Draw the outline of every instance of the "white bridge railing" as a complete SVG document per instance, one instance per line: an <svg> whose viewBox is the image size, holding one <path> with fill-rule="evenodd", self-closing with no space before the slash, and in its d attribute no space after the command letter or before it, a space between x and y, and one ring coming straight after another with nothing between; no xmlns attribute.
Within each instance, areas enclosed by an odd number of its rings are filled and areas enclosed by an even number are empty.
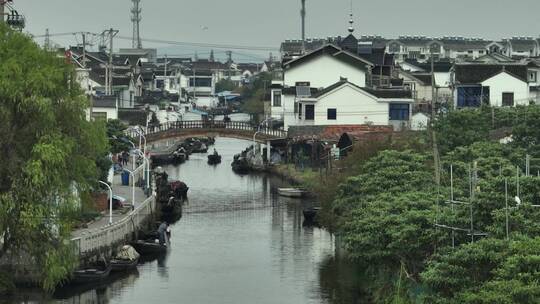
<svg viewBox="0 0 540 304"><path fill-rule="evenodd" d="M86 255L100 250L121 242L129 241L131 234L137 231L148 217L153 214L155 207L155 197L151 196L121 220L111 225L96 229L86 231L82 235L71 240L74 245L79 256L86 256Z"/></svg>
<svg viewBox="0 0 540 304"><path fill-rule="evenodd" d="M268 126L256 126L248 122L238 122L230 121L232 122L214 121L202 121L173 121L154 126L149 126L146 135L152 135L174 130L198 130L221 131L246 131L252 133L258 132L260 135L264 135L278 139L287 137L287 132L279 129L274 129ZM140 135L135 131L128 131L126 135L136 138Z"/></svg>

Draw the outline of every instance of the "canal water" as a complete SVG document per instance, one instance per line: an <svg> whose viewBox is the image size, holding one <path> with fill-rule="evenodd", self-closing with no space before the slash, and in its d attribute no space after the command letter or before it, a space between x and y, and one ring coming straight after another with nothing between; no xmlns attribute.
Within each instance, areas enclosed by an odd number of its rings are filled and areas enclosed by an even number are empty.
<svg viewBox="0 0 540 304"><path fill-rule="evenodd" d="M337 261L334 255L335 241L332 235L322 229L303 225L302 206L313 202L279 197L276 192L277 188L287 184L282 179L263 174L238 175L233 172L230 165L234 155L250 145L249 141L217 137L215 147L223 157L223 162L216 166L208 166L206 154L193 154L188 162L177 167L165 167L171 179L183 179L189 186L189 201L185 207L183 218L172 226L171 249L166 257L139 265L137 272L121 276L102 286L78 290L71 289L59 292L50 303L166 303L213 304L292 303L358 303L350 267Z"/></svg>

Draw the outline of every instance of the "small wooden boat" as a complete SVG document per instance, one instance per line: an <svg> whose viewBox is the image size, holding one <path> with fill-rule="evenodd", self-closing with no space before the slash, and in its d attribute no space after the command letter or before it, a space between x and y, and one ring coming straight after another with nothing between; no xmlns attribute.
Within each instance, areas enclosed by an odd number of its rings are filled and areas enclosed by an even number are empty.
<svg viewBox="0 0 540 304"><path fill-rule="evenodd" d="M136 268L138 264L139 260L139 258L132 260L113 259L110 261L111 267L111 271L114 272L119 272L131 270Z"/></svg>
<svg viewBox="0 0 540 304"><path fill-rule="evenodd" d="M167 250L168 246L160 244L161 243L156 243L154 239L150 239L152 240L139 240L133 243L132 245L140 255L153 255L165 253Z"/></svg>
<svg viewBox="0 0 540 304"><path fill-rule="evenodd" d="M281 196L287 197L298 198L304 197L307 193L307 191L301 189L295 188L278 188L278 194Z"/></svg>
<svg viewBox="0 0 540 304"><path fill-rule="evenodd" d="M112 269L111 263L104 266L99 266L81 269L77 270L73 273L73 277L71 281L74 284L85 284L99 282L105 280L109 275Z"/></svg>
<svg viewBox="0 0 540 304"><path fill-rule="evenodd" d="M221 163L222 158L221 155L217 154L212 154L208 155L208 164L213 165Z"/></svg>
<svg viewBox="0 0 540 304"><path fill-rule="evenodd" d="M308 222L314 222L316 216L320 209L319 207L310 207L312 208L307 208L303 210L304 219Z"/></svg>

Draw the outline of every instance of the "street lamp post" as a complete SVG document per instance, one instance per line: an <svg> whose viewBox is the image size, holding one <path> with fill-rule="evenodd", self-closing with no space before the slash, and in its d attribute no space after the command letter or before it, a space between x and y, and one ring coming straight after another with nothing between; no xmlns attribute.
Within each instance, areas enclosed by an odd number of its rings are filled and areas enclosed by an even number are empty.
<svg viewBox="0 0 540 304"><path fill-rule="evenodd" d="M270 119L268 118L267 118L263 120L259 125L256 132L254 133L253 140L253 145L255 149L256 142L256 138L257 134L261 133L261 129L260 131L262 125ZM267 147L267 149L270 149L270 147Z"/></svg>
<svg viewBox="0 0 540 304"><path fill-rule="evenodd" d="M113 202L113 192L111 187L109 184L102 181L97 181L101 184L104 185L108 188L109 192L109 225L112 225L113 220L112 219L112 215L113 205L112 200Z"/></svg>
<svg viewBox="0 0 540 304"><path fill-rule="evenodd" d="M149 160L142 151L138 150L136 150L143 159L144 170L144 174L146 182L146 188L148 189L150 188L149 179L150 165Z"/></svg>
<svg viewBox="0 0 540 304"><path fill-rule="evenodd" d="M135 128L136 132L140 135L139 136L141 142L141 138L144 139L144 148L143 153L146 153L147 151L147 140L145 135L144 134L143 130L141 128L137 128L136 130Z"/></svg>

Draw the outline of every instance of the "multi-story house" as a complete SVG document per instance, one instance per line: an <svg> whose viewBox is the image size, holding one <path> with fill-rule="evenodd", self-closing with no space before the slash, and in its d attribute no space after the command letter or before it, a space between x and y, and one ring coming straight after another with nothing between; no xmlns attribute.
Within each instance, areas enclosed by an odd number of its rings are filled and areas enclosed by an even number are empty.
<svg viewBox="0 0 540 304"><path fill-rule="evenodd" d="M271 114L273 118L283 119L285 130L292 126L335 125L393 125L400 127L409 122L412 100L410 91L399 89L373 89L370 85L374 64L348 51L337 46L328 44L314 51L292 60L283 63L283 78L281 84L274 83L271 92ZM351 37L347 38L342 41L351 41Z"/></svg>

